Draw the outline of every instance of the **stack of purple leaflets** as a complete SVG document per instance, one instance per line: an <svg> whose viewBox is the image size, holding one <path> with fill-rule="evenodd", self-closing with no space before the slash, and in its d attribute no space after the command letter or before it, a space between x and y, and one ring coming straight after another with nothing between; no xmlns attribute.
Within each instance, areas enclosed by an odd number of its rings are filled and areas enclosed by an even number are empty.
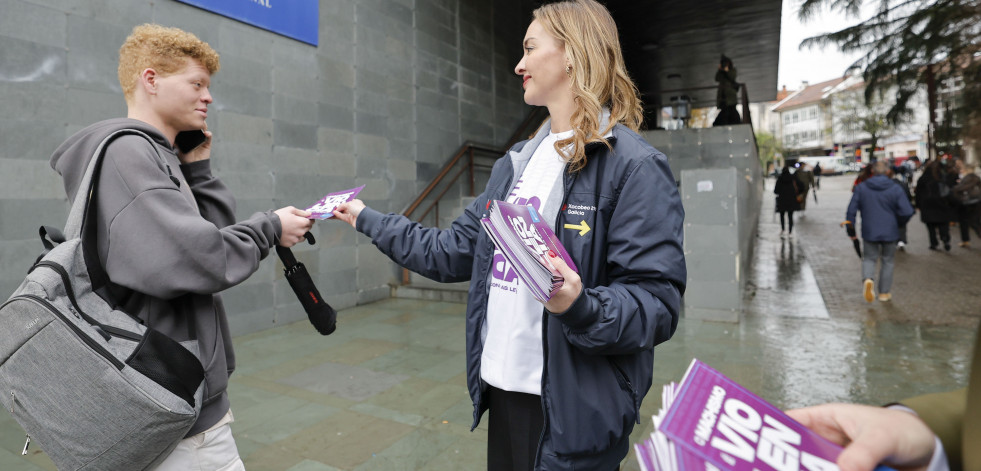
<svg viewBox="0 0 981 471"><path fill-rule="evenodd" d="M553 232L532 206L517 205L494 199L488 206L489 216L481 219L481 223L498 249L515 269L520 279L528 288L536 299L545 304L562 286L564 279L553 266L548 255L550 250L562 257L571 269L578 271L570 256Z"/></svg>
<svg viewBox="0 0 981 471"><path fill-rule="evenodd" d="M364 188L364 184L355 188L327 194L315 204L305 210L312 213L309 219L327 219L333 217L333 212L335 208L341 204L354 199L359 192Z"/></svg>
<svg viewBox="0 0 981 471"><path fill-rule="evenodd" d="M691 364L680 385L673 383L664 386L662 393L662 409L653 418L655 429L650 438L634 446L641 469L647 471L703 470L712 471L839 471L835 461L843 448L814 433L753 393L696 359ZM892 469L880 465L875 471L884 471Z"/></svg>

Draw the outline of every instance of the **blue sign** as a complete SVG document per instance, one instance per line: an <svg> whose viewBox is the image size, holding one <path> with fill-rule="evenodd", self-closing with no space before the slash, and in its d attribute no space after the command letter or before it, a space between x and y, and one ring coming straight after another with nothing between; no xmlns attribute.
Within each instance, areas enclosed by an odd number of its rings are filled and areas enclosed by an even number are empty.
<svg viewBox="0 0 981 471"><path fill-rule="evenodd" d="M176 0L191 5L258 27L313 45L318 45L319 14L319 0Z"/></svg>

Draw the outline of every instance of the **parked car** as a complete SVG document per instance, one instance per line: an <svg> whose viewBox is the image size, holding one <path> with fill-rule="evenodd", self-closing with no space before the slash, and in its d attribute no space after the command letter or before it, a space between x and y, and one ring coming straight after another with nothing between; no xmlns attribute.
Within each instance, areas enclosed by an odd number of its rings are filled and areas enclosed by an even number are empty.
<svg viewBox="0 0 981 471"><path fill-rule="evenodd" d="M844 173L849 169L844 157L832 156L802 156L797 158L797 163L807 163L811 168L820 163L822 175L836 175Z"/></svg>

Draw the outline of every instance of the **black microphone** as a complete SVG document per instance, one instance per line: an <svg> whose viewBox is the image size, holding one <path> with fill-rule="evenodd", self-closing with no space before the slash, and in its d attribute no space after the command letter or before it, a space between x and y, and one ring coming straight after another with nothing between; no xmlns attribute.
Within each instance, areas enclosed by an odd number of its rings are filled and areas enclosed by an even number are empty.
<svg viewBox="0 0 981 471"><path fill-rule="evenodd" d="M296 260L290 248L277 245L276 250L284 265L285 276L307 314L310 321L320 334L328 335L336 330L336 311L323 299L304 265ZM311 245L315 244L315 239L311 233L307 232L304 237Z"/></svg>

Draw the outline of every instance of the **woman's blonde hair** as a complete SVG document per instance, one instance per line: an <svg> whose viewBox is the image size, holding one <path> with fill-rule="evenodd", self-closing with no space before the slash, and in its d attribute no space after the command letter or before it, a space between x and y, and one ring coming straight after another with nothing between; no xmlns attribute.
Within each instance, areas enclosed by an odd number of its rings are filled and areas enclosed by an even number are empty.
<svg viewBox="0 0 981 471"><path fill-rule="evenodd" d="M219 54L193 34L177 28L166 27L155 24L144 24L135 27L119 50L118 78L127 102L131 102L141 74L146 68L152 68L159 74L165 76L181 72L186 65L186 58L198 60L212 75L220 69Z"/></svg>
<svg viewBox="0 0 981 471"><path fill-rule="evenodd" d="M634 131L638 130L643 118L643 111L636 86L628 75L624 64L616 25L608 10L602 5L593 0L570 0L543 5L533 12L533 17L554 37L564 44L566 55L571 65L569 72L576 106L571 118L574 136L555 142L555 149L569 160L569 172L581 170L586 164L585 149L586 143L599 142L609 145L603 137L617 123L621 123ZM602 107L609 107L610 119L606 129L599 129ZM565 149L571 145L571 150Z"/></svg>

